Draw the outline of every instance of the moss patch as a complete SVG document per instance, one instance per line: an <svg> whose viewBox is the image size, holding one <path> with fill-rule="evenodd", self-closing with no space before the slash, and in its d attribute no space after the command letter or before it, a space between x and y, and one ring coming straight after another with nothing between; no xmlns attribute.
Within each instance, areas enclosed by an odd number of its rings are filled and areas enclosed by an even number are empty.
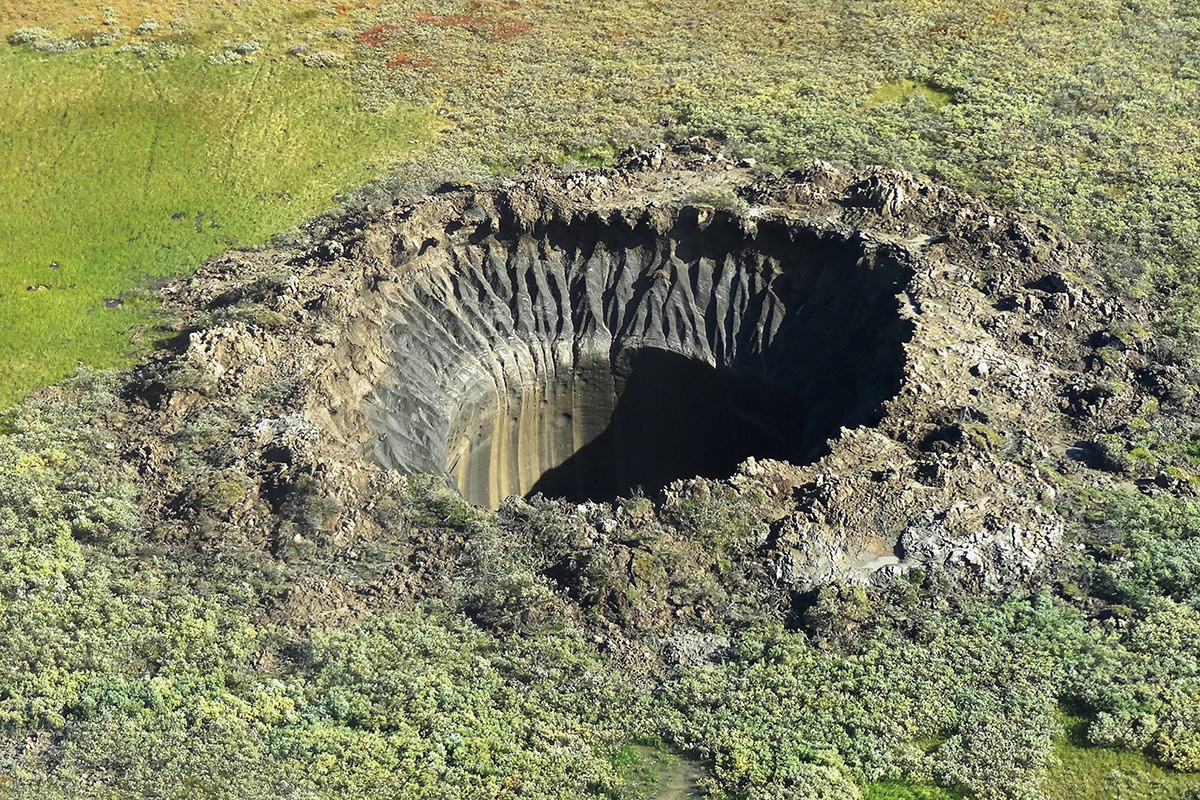
<svg viewBox="0 0 1200 800"><path fill-rule="evenodd" d="M960 792L926 783L914 783L899 781L881 781L868 784L864 793L864 800L963 800L969 796Z"/></svg>
<svg viewBox="0 0 1200 800"><path fill-rule="evenodd" d="M953 102L954 96L951 92L938 89L925 83L911 80L897 80L884 83L868 98L867 107L880 103L894 103L898 105L903 105L907 103L914 97L921 97L937 110Z"/></svg>
<svg viewBox="0 0 1200 800"><path fill-rule="evenodd" d="M308 69L293 61L269 59L254 65L216 67L193 55L149 69L92 51L43 59L22 50L0 48L0 238L0 407L37 385L59 379L79 362L106 366L121 363L129 349L128 329L146 318L146 308L127 292L139 282L188 270L226 247L256 243L336 203L334 194L367 182L375 170L415 151L432 136L432 114L396 104L377 114L356 109L349 85L337 74Z"/></svg>

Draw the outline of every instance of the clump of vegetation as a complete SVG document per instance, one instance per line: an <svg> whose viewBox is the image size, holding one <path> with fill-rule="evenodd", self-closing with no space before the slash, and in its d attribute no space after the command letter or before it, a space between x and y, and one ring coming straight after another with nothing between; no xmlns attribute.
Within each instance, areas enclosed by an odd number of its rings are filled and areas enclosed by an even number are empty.
<svg viewBox="0 0 1200 800"><path fill-rule="evenodd" d="M750 207L747 202L730 189L722 187L706 187L693 191L684 198L684 202L688 204L711 207L716 210L729 212L739 216L744 215Z"/></svg>
<svg viewBox="0 0 1200 800"><path fill-rule="evenodd" d="M300 59L306 66L324 69L329 69L338 68L346 65L346 58L339 53L323 50L298 52L297 54Z"/></svg>
<svg viewBox="0 0 1200 800"><path fill-rule="evenodd" d="M259 52L262 48L262 44L255 39L242 42L236 42L229 44L219 51L208 56L208 63L215 65L230 64L249 64L254 62L252 55Z"/></svg>
<svg viewBox="0 0 1200 800"><path fill-rule="evenodd" d="M7 38L8 43L15 46L26 46L41 52L67 52L65 43L45 28L35 27L20 29L10 34Z"/></svg>
<svg viewBox="0 0 1200 800"><path fill-rule="evenodd" d="M1097 466L1106 470L1117 473L1131 473L1137 465L1137 461L1121 435L1113 433L1097 435L1093 440L1092 445Z"/></svg>
<svg viewBox="0 0 1200 800"><path fill-rule="evenodd" d="M86 29L77 34L67 38L61 38L44 28L32 27L19 29L8 36L8 43L15 46L26 47L35 51L50 54L62 54L73 53L89 47L102 47L114 44L122 38L123 31L116 29L101 31Z"/></svg>
<svg viewBox="0 0 1200 800"><path fill-rule="evenodd" d="M1108 602L1131 606L1142 606L1154 597L1167 598L1200 611L1200 503L1194 499L1153 499L1138 495L1117 494L1111 497L1100 512L1093 512L1093 527L1086 541L1087 547L1085 578L1092 593Z"/></svg>

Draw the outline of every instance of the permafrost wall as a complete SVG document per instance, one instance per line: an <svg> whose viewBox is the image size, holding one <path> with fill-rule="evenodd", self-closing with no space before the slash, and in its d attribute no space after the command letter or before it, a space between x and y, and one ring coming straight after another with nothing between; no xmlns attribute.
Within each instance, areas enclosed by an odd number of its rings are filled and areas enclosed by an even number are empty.
<svg viewBox="0 0 1200 800"><path fill-rule="evenodd" d="M887 248L859 236L811 225L765 224L747 228L736 216L688 207L664 229L632 214L543 221L530 231L495 223L448 225L445 237L424 240L417 254L406 257L398 279L384 288L385 337L392 360L378 386L372 423L376 460L406 472L448 473L468 501L493 507L509 495L537 492L574 498L604 499L640 488L650 492L679 477L729 475L748 455L804 462L839 428L866 422L899 386L909 325L899 320L897 293L910 274Z"/></svg>

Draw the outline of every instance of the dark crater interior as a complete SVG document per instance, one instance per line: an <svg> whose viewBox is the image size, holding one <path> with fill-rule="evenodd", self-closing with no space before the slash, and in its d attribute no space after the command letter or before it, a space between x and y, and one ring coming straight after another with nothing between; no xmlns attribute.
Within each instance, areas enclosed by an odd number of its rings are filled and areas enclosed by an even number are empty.
<svg viewBox="0 0 1200 800"><path fill-rule="evenodd" d="M723 212L687 207L664 226L647 215L627 211L542 222L530 230L502 223L455 224L425 242L387 293L389 369L376 391L375 456L381 463L408 472L446 473L469 501L492 508L511 494L606 500L640 490L650 493L681 477L727 477L749 456L804 462L815 458L840 427L874 422L900 385L910 324L900 319L897 294L911 276L905 260L892 248L854 232L808 222L748 221Z"/></svg>

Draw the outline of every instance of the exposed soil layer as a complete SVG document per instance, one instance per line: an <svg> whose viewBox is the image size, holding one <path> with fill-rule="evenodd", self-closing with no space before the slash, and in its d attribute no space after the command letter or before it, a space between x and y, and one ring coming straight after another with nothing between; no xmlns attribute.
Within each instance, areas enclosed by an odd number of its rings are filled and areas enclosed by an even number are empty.
<svg viewBox="0 0 1200 800"><path fill-rule="evenodd" d="M822 163L782 177L762 177L700 141L628 154L617 169L572 173L536 169L498 186L446 185L424 196L313 222L309 246L225 255L165 294L178 316L176 339L129 375L123 453L145 476L145 512L170 537L216 549L263 548L274 558L313 558L312 578L294 582L267 613L314 625L341 624L368 609L406 605L492 579L486 559L499 520L508 546L529 549L534 583L569 598L580 620L607 642L640 630L660 632L663 657L693 662L721 649L710 636L715 622L764 614L786 621L814 589L834 582L885 583L913 570L969 585L1010 585L1044 576L1064 549L1060 492L1135 483L1146 491L1187 491L1166 468L1128 456L1147 415L1187 418L1200 413L1187 374L1158 357L1147 308L1107 296L1093 287L1090 250L1033 216L1007 211L909 174ZM498 516L471 516L413 473L444 475L477 506L503 505ZM566 498L546 505L503 498L537 493ZM642 488L647 499L608 501Z"/></svg>
<svg viewBox="0 0 1200 800"><path fill-rule="evenodd" d="M379 402L371 419L376 461L404 472L446 473L469 501L495 509L509 495L536 492L575 499L606 500L639 489L653 493L679 477L727 477L750 455L806 463L840 427L869 423L900 384L910 323L899 320L896 292L910 276L902 258L872 243L822 226L764 222L748 230L733 216L689 208L661 232L636 208L619 215L546 220L523 232L506 219L481 221L426 240L400 280L386 290L384 335L391 362L375 390Z"/></svg>

